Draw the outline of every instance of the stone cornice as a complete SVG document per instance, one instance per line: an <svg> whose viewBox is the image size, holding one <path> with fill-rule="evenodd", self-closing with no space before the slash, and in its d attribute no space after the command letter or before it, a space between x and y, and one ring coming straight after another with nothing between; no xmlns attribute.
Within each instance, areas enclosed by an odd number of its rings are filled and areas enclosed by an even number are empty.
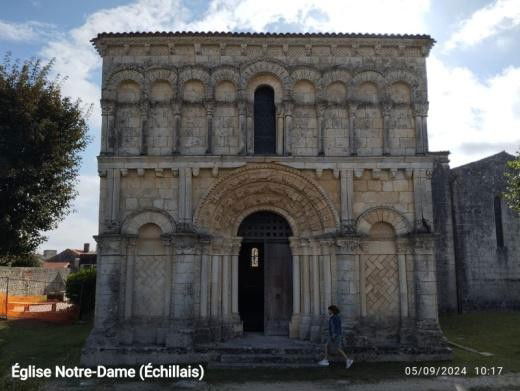
<svg viewBox="0 0 520 391"><path fill-rule="evenodd" d="M226 45L237 45L243 47L243 45L260 45L265 49L271 45L279 46L286 45L306 46L306 50L313 46L330 46L332 56L338 45L350 47L355 51L364 47L372 47L376 52L384 52L383 48L394 48L400 53L406 48L418 48L421 56L426 57L435 42L429 35L360 34L352 33L288 33L284 34L268 33L190 32L130 32L126 33L101 33L91 41L100 54L104 57L106 47L111 45L120 46L131 45L147 47L143 54L149 51L151 45L165 45L171 47L177 45L194 45L195 53L200 52L200 44L218 45L221 52Z"/></svg>

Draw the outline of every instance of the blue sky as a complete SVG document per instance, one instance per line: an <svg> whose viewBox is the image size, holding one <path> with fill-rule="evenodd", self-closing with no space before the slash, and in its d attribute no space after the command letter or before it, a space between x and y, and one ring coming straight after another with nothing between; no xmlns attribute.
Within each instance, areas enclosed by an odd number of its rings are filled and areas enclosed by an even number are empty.
<svg viewBox="0 0 520 391"><path fill-rule="evenodd" d="M89 43L90 38L103 31L154 31L161 30L315 32L425 33L431 35L437 42L428 60L429 96L430 105L429 128L430 150L451 150L452 166L463 164L503 150L513 153L520 148L520 0L227 0L91 0L87 1L55 0L19 0L3 2L0 9L0 53L10 51L16 57L23 59L34 56L48 60L55 57L55 72L68 77L63 86L64 93L94 106L89 122L93 141L84 154L78 186L79 194L74 206L75 212L47 234L50 239L41 248L81 247L83 242L93 242L92 237L97 231L98 185L96 158L99 150L100 98L100 59Z"/></svg>

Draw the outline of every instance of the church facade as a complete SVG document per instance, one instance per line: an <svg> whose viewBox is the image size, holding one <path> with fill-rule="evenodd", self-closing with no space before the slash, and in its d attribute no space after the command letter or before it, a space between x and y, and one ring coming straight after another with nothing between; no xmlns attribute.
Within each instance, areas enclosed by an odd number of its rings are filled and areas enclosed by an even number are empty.
<svg viewBox="0 0 520 391"><path fill-rule="evenodd" d="M428 151L427 118L428 108L425 61L434 41L427 35L190 33L102 33L92 41L103 59L101 152L98 159L101 190L98 243L98 279L94 328L83 353L83 363L136 363L140 360L167 361L175 351L177 359L196 360L196 346L213 341L226 341L251 332L322 343L327 333L327 307L333 303L341 309L344 337L350 349L392 352L403 358L449 358L438 323L435 243L437 235L433 217L431 180L435 163L448 164L447 153Z"/></svg>

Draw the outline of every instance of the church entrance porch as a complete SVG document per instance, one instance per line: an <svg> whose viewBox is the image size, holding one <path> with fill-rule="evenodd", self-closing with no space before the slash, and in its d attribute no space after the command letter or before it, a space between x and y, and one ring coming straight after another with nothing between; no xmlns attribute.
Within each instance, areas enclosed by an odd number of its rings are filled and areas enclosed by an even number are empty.
<svg viewBox="0 0 520 391"><path fill-rule="evenodd" d="M271 212L256 212L245 218L239 228L239 236L243 238L239 259L239 289L238 293L239 313L243 323L244 331L257 332L262 332L266 335L289 335L289 324L292 313L292 258L288 239L292 234L290 226L282 216Z"/></svg>

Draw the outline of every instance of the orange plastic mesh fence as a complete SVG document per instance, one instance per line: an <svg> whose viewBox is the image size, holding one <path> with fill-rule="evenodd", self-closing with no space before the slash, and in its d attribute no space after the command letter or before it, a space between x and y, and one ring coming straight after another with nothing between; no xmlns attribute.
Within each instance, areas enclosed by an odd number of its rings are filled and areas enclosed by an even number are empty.
<svg viewBox="0 0 520 391"><path fill-rule="evenodd" d="M7 316L7 319L35 319L60 323L68 323L78 319L79 313L79 309L76 305L64 302L54 301L46 301L46 296L8 296L6 306L6 294L0 294L0 315Z"/></svg>

